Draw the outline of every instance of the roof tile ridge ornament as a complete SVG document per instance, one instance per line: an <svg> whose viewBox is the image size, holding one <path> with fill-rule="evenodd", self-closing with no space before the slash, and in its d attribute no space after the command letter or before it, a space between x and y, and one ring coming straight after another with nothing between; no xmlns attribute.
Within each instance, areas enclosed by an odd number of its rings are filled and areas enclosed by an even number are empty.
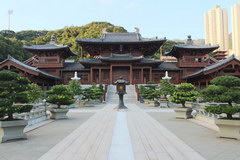
<svg viewBox="0 0 240 160"><path fill-rule="evenodd" d="M56 44L56 38L54 34L51 36L51 38L49 44Z"/></svg>
<svg viewBox="0 0 240 160"><path fill-rule="evenodd" d="M190 34L189 36L188 34L187 38L188 38L186 42L187 45L193 45L193 41Z"/></svg>

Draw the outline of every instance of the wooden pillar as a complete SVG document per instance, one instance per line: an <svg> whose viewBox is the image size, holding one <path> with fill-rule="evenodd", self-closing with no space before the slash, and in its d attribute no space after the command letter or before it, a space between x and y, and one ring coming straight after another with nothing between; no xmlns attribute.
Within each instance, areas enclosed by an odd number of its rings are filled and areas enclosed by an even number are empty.
<svg viewBox="0 0 240 160"><path fill-rule="evenodd" d="M206 80L206 87L208 87L208 80Z"/></svg>
<svg viewBox="0 0 240 160"><path fill-rule="evenodd" d="M149 71L149 77L150 75L149 80L152 81L152 68L150 68Z"/></svg>
<svg viewBox="0 0 240 160"><path fill-rule="evenodd" d="M110 84L114 83L111 81L113 81L112 76L112 65L110 65L110 80L109 84Z"/></svg>
<svg viewBox="0 0 240 160"><path fill-rule="evenodd" d="M93 69L91 67L90 72L90 84L92 84L93 80Z"/></svg>
<svg viewBox="0 0 240 160"><path fill-rule="evenodd" d="M99 68L99 84L102 84L102 76L101 72L102 72L101 68Z"/></svg>
<svg viewBox="0 0 240 160"><path fill-rule="evenodd" d="M130 84L133 84L133 80L132 71L132 65L130 65Z"/></svg>
<svg viewBox="0 0 240 160"><path fill-rule="evenodd" d="M141 80L141 84L143 84L143 68L141 68L141 78L140 76Z"/></svg>

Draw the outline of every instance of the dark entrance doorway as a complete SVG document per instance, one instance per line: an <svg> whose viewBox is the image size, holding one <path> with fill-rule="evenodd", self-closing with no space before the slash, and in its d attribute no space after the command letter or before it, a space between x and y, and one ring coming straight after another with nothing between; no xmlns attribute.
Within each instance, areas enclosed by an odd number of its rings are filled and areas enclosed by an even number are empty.
<svg viewBox="0 0 240 160"><path fill-rule="evenodd" d="M119 78L121 76L122 76L124 80L128 81L129 84L130 80L130 67L113 67L112 75L113 79L113 82L112 83L116 82Z"/></svg>

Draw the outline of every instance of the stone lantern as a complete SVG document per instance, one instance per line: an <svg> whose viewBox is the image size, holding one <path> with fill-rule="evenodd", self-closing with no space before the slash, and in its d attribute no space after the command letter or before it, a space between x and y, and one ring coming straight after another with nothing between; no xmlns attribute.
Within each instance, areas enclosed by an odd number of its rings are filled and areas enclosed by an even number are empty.
<svg viewBox="0 0 240 160"><path fill-rule="evenodd" d="M127 109L127 108L124 104L123 98L124 94L128 94L126 92L126 86L128 83L127 81L122 78L122 76L120 76L120 78L115 82L116 86L116 90L117 92L115 93L119 95L119 103L117 108L120 109Z"/></svg>

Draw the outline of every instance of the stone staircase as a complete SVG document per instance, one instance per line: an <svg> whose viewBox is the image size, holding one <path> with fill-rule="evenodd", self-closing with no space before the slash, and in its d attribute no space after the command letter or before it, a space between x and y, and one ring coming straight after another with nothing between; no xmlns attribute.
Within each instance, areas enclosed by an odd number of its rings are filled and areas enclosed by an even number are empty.
<svg viewBox="0 0 240 160"><path fill-rule="evenodd" d="M128 85L127 84L126 89L127 94L124 95L124 102L129 103L134 103L136 101L136 97L135 86L133 85ZM108 103L115 103L117 104L118 102L118 98L119 100L118 94L116 94L116 85L110 85L109 84L107 93L107 97L106 99Z"/></svg>

